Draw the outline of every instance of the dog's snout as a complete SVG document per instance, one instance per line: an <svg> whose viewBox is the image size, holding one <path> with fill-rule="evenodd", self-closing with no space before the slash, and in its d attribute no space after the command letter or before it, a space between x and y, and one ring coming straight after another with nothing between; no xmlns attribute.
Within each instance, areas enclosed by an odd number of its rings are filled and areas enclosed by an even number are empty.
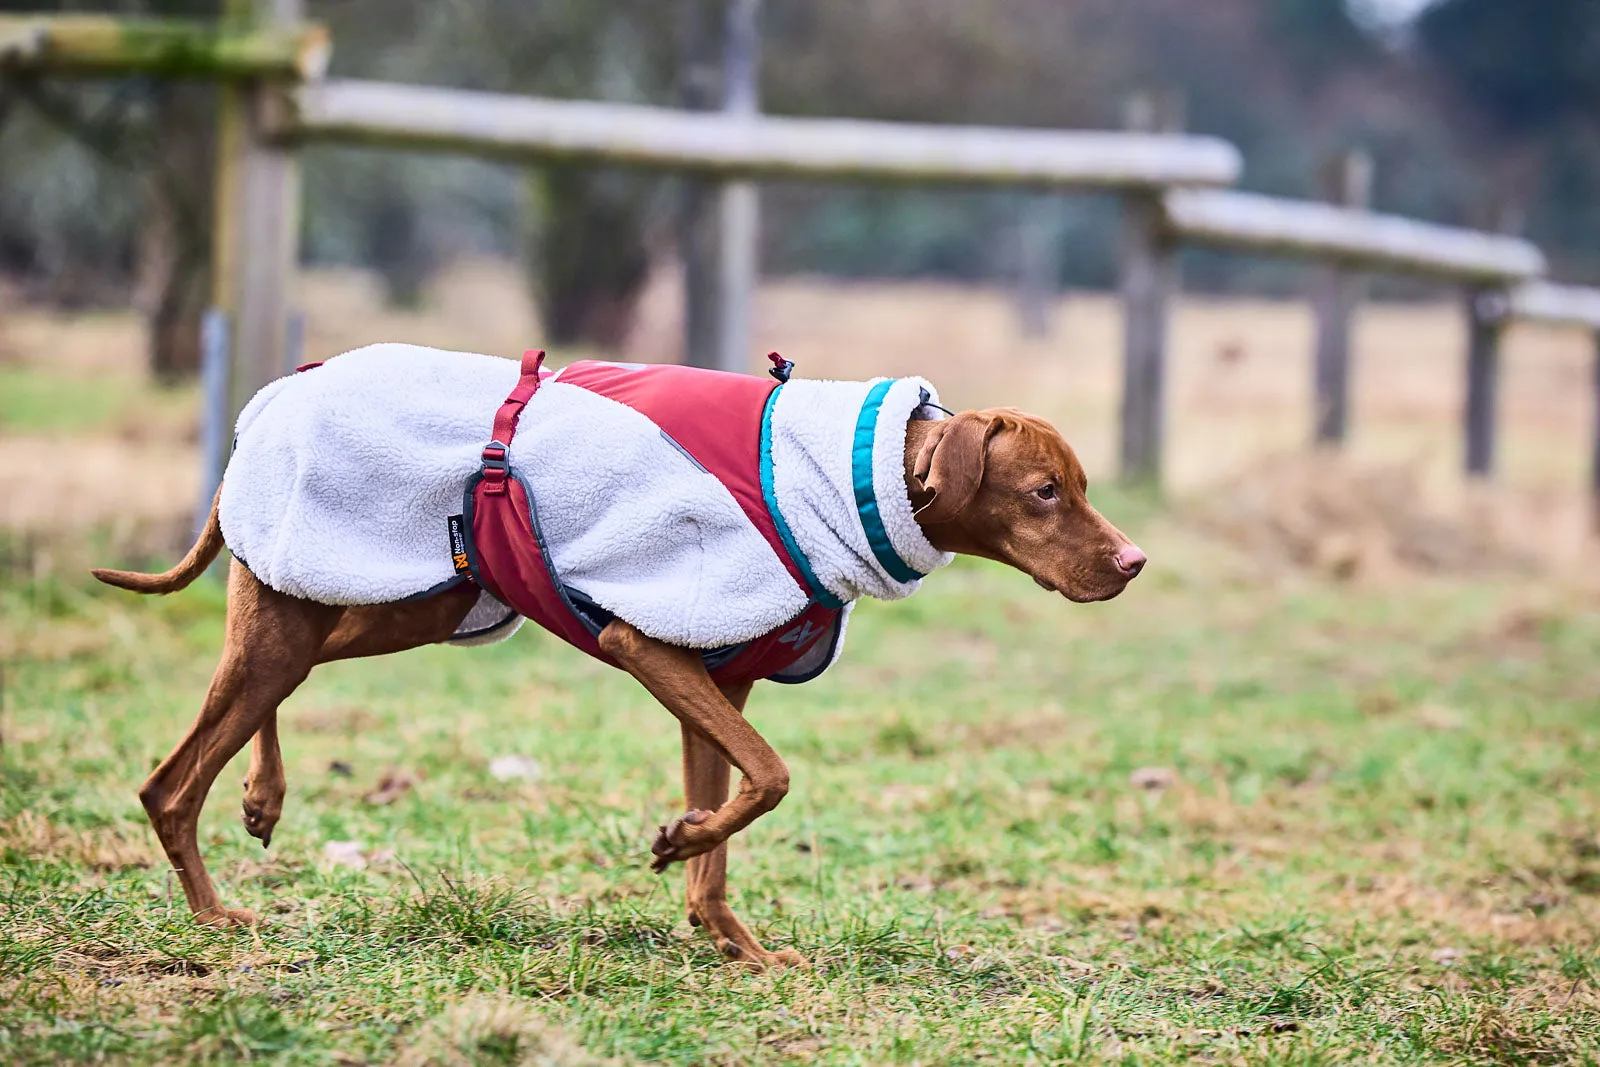
<svg viewBox="0 0 1600 1067"><path fill-rule="evenodd" d="M1114 558L1118 570L1131 580L1141 572L1147 561L1147 556L1138 546L1129 544L1118 552Z"/></svg>

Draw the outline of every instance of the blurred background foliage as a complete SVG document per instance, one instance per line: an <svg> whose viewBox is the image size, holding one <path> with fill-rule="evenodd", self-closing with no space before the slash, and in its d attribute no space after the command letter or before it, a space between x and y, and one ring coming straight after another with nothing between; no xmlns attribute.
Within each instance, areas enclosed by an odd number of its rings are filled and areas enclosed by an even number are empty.
<svg viewBox="0 0 1600 1067"><path fill-rule="evenodd" d="M1387 19L1380 0L784 0L767 0L763 17L762 106L775 113L1079 128L1120 126L1123 102L1137 90L1179 91L1186 102L1188 128L1236 141L1247 159L1244 187L1282 195L1314 196L1319 166L1337 152L1362 145L1376 158L1375 207L1448 223L1512 225L1545 247L1562 279L1600 282L1600 4L1585 0L1438 0L1410 20ZM150 319L152 369L172 377L194 368L193 323L206 302L213 89L135 80L89 85L35 84L12 79L0 85L0 282L29 300L78 307L134 301ZM671 260L675 196L670 178L565 167L522 168L449 158L320 147L307 153L303 253L309 263L371 266L397 305L420 301L431 273L458 255L490 253L523 262L550 341L618 344L652 267ZM308 15L334 29L333 74L546 95L675 105L683 4L640 0L307 0ZM763 267L769 273L1004 279L1023 219L1049 218L1061 286L1104 287L1113 283L1116 204L1106 198L1066 197L1049 216L1026 212L1027 195L774 185L764 192ZM1186 285L1201 292L1295 292L1302 276L1279 263L1195 252L1186 258ZM93 10L215 16L218 0L125 0L122 4L0 0L0 10Z"/></svg>

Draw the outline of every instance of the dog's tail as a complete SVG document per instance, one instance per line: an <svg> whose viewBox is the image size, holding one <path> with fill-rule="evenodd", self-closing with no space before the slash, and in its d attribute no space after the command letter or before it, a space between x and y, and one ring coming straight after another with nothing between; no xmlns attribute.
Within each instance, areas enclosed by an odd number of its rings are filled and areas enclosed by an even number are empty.
<svg viewBox="0 0 1600 1067"><path fill-rule="evenodd" d="M219 518L220 486L205 525L198 539L180 563L166 573L154 574L106 569L95 569L91 572L98 580L123 589L145 594L165 594L186 588L204 571L218 555L224 543Z"/></svg>

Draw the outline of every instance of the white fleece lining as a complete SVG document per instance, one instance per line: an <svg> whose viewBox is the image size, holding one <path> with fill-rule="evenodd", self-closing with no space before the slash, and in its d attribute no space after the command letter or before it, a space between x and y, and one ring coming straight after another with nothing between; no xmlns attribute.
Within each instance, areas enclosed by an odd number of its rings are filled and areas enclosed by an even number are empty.
<svg viewBox="0 0 1600 1067"><path fill-rule="evenodd" d="M886 572L873 553L857 507L854 486L853 451L856 424L869 391L876 382L840 382L795 379L783 386L773 404L771 426L773 485L778 507L819 582L836 598L848 602L865 595L891 600L907 597L919 587L921 579L900 583ZM917 526L904 483L905 426L921 406L923 389L934 404L939 399L932 385L921 378L896 379L883 400L873 439L873 488L886 531L895 550L907 564L924 575L949 563L954 556L934 549Z"/></svg>
<svg viewBox="0 0 1600 1067"><path fill-rule="evenodd" d="M224 477L219 519L227 545L265 585L291 595L330 604L377 604L397 601L446 584L456 576L448 547L448 518L462 511L462 488L478 468L494 415L520 377L519 364L504 358L382 343L346 353L317 368L272 382L255 396L239 417L235 448Z"/></svg>
<svg viewBox="0 0 1600 1067"><path fill-rule="evenodd" d="M477 600L457 627L455 635L448 643L462 647L471 647L498 643L507 639L518 631L527 620L485 590L480 590Z"/></svg>
<svg viewBox="0 0 1600 1067"><path fill-rule="evenodd" d="M896 379L885 398L877 422L873 452L874 490L887 534L898 555L911 568L926 575L952 562L955 555L938 551L928 541L914 517L914 510L905 487L905 453L908 423L924 404L938 404L939 397L932 384L921 378ZM945 418L943 413L931 408L935 421Z"/></svg>

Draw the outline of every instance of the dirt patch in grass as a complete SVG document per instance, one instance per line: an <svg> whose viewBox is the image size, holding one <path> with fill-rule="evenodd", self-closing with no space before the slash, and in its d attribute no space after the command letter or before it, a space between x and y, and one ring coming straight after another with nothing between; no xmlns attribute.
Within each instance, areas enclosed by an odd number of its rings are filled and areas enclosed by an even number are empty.
<svg viewBox="0 0 1600 1067"><path fill-rule="evenodd" d="M1477 487L1448 504L1427 491L1423 469L1414 465L1355 461L1328 454L1283 456L1195 498L1185 510L1204 528L1243 550L1255 563L1308 569L1335 579L1381 582L1412 573L1524 573L1565 563L1578 548L1550 537L1546 527L1512 491ZM1571 526L1570 512L1559 525Z"/></svg>

